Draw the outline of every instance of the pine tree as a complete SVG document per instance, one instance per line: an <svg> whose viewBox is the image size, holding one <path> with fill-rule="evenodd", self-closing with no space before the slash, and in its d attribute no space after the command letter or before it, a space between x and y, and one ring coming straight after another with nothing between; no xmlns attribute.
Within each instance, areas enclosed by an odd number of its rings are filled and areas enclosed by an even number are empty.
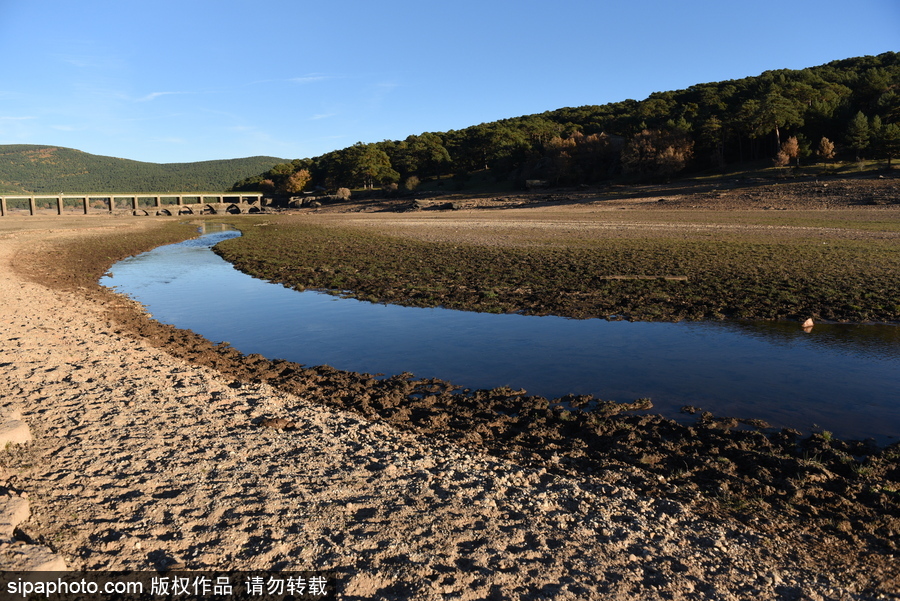
<svg viewBox="0 0 900 601"><path fill-rule="evenodd" d="M851 121L848 127L846 139L849 147L855 150L856 154L856 160L859 162L862 152L868 148L870 140L869 123L865 115L860 110Z"/></svg>
<svg viewBox="0 0 900 601"><path fill-rule="evenodd" d="M900 156L900 124L892 123L883 126L881 134L881 151L887 159L887 166L890 170L893 157Z"/></svg>

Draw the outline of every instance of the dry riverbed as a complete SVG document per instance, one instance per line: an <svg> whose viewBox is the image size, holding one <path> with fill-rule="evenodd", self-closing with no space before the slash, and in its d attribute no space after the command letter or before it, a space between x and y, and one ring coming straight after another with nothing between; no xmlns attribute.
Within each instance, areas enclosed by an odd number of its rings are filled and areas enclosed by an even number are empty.
<svg viewBox="0 0 900 601"><path fill-rule="evenodd" d="M604 405L590 413L562 412L546 401L507 389L452 395L448 383L399 377L386 379L249 357L146 318L137 305L96 287L96 278L114 260L185 235L184 230L161 233L155 220L88 218L0 221L0 394L2 405L19 409L33 430L35 441L2 452L2 493L29 496L33 517L19 527L18 538L51 547L75 569L310 569L330 571L342 599L713 599L874 599L900 596L898 489L900 453L818 436L803 440L792 433L736 429L733 421L704 414L691 429L659 418L616 413L623 408ZM502 410L521 407L517 418ZM456 214L478 220L477 211Z"/></svg>

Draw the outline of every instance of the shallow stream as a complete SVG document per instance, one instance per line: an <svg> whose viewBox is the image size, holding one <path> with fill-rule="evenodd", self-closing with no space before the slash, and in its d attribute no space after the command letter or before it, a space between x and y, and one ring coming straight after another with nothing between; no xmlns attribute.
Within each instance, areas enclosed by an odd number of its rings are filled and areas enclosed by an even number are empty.
<svg viewBox="0 0 900 601"><path fill-rule="evenodd" d="M420 377L436 377L472 389L508 386L552 399L569 393L594 395L604 400L627 401L650 396L656 412L684 421L680 408L688 404L721 416L764 419L775 426L804 430L823 429L845 438L874 438L881 443L895 442L900 434L900 326L821 324L805 333L797 323L745 322L736 321L664 323L590 320L477 313L373 304L312 291L298 292L242 274L210 250L218 241L240 234L235 231L218 231L175 245L161 247L115 264L101 283L140 301L158 321L192 330L215 342L227 341L240 351L312 365L327 364L343 370L391 375L409 371Z"/></svg>

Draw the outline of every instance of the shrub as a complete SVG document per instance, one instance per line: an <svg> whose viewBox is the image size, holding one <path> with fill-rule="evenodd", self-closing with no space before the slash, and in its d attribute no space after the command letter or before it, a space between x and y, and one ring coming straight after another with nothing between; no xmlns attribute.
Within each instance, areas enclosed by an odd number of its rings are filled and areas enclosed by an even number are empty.
<svg viewBox="0 0 900 601"><path fill-rule="evenodd" d="M420 179L414 175L407 178L404 183L404 189L411 192L415 190L420 184Z"/></svg>
<svg viewBox="0 0 900 601"><path fill-rule="evenodd" d="M347 188L343 187L338 189L335 195L338 199L345 201L351 199L351 191Z"/></svg>

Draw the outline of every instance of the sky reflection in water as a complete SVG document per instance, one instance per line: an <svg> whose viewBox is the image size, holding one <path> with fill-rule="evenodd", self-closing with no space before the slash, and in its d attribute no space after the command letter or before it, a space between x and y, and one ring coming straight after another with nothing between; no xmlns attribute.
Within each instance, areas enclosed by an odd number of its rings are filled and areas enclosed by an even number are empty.
<svg viewBox="0 0 900 601"><path fill-rule="evenodd" d="M438 377L472 389L507 385L550 398L568 393L591 394L606 400L629 401L645 396L654 399L655 411L677 419L688 419L678 410L687 403L723 416L762 418L775 425L807 430L816 426L846 437L875 437L880 443L893 442L900 433L900 328L889 326L818 325L808 334L793 323L720 322L638 323L490 314L372 304L309 291L301 293L243 275L208 249L215 243L238 232L218 232L185 243L163 247L116 264L102 283L142 302L157 320L192 330L213 341L227 341L241 351L313 365L327 364L340 369L389 375L409 371L420 377Z"/></svg>

